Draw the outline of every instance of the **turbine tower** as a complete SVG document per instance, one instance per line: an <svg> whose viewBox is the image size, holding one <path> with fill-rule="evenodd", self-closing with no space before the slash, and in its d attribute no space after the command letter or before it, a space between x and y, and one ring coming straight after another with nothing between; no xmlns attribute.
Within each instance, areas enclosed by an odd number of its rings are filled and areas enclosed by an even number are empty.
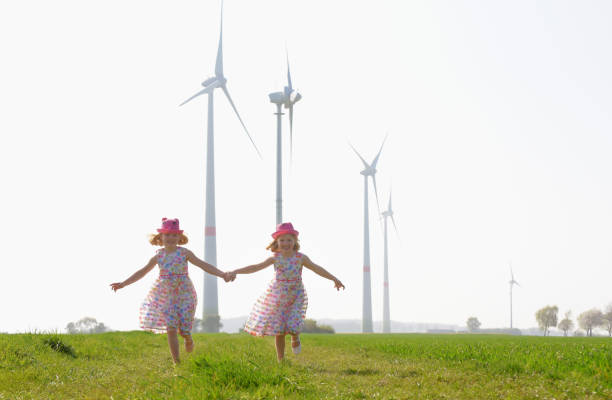
<svg viewBox="0 0 612 400"><path fill-rule="evenodd" d="M214 151L213 94L215 89L219 88L223 91L246 133L258 154L258 150L239 114L226 87L227 81L223 73L222 28L222 5L221 14L220 35L215 67L215 75L207 79L202 83L203 89L192 96L178 106L183 105L197 97L204 94L208 94L207 133L206 158L206 192L204 260L212 265L217 266L216 241L215 195L214 160ZM204 277L203 316L204 328L205 332L219 332L218 294L216 277L205 272Z"/></svg>
<svg viewBox="0 0 612 400"><path fill-rule="evenodd" d="M360 172L364 177L364 246L363 269L363 293L362 316L362 333L373 333L372 314L371 289L370 260L369 229L368 194L368 176L372 177L377 203L378 205L378 199L375 175L377 171L376 166L381 152L384 145L384 140L378 153L370 165L368 164L355 149L351 146L364 165L365 169Z"/></svg>
<svg viewBox="0 0 612 400"><path fill-rule="evenodd" d="M287 74L288 86L285 86L283 92L275 92L269 94L270 101L278 106L275 114L277 117L277 162L276 185L276 225L282 223L282 140L281 133L282 129L281 116L284 114L280 111L282 106L289 110L290 134L290 149L292 158L292 137L293 115L293 105L302 98L301 94L294 90L292 86L289 64L289 60L287 55Z"/></svg>
<svg viewBox="0 0 612 400"><path fill-rule="evenodd" d="M511 280L509 281L510 289L510 327L512 330L513 326L513 316L512 299L513 285L515 285L520 286L518 282L514 279L511 263L510 264Z"/></svg>
<svg viewBox="0 0 612 400"><path fill-rule="evenodd" d="M390 333L390 316L389 293L388 264L388 251L387 228L387 218L390 217L397 233L397 227L394 220L392 208L391 193L389 197L389 202L387 210L382 213L384 221L384 267L383 300L383 333Z"/></svg>

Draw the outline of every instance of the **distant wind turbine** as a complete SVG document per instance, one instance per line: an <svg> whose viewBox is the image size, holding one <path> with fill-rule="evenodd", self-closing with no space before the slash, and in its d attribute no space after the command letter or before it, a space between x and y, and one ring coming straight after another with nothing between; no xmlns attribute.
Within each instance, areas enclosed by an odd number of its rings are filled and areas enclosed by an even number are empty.
<svg viewBox="0 0 612 400"><path fill-rule="evenodd" d="M215 69L215 75L202 83L203 89L192 96L178 106L181 106L201 95L208 94L206 173L206 204L205 227L205 247L204 260L212 265L217 266L216 245L215 191L214 164L214 152L213 93L215 89L219 88L223 91L257 153L261 156L238 112L226 87L227 81L223 73L222 28L222 5L221 14L220 34ZM211 332L218 332L219 327L218 298L216 277L205 272L204 277L203 318L205 325L205 330ZM212 323L206 324L212 319Z"/></svg>
<svg viewBox="0 0 612 400"><path fill-rule="evenodd" d="M370 165L368 164L355 149L351 144L353 150L361 160L365 168L361 173L364 177L364 247L363 270L363 294L362 317L362 333L373 333L372 314L371 289L370 262L369 227L368 192L368 176L372 177L377 203L378 205L378 199L375 175L377 171L376 166L386 139L386 136L378 153Z"/></svg>
<svg viewBox="0 0 612 400"><path fill-rule="evenodd" d="M513 326L513 306L512 302L513 302L512 296L513 290L513 285L516 285L520 287L519 283L514 279L511 263L510 264L511 280L509 281L510 289L510 327L512 330Z"/></svg>
<svg viewBox="0 0 612 400"><path fill-rule="evenodd" d="M290 134L290 141L291 159L292 157L292 148L293 106L297 102L302 98L301 94L294 90L292 86L288 55L287 56L287 72L288 86L285 86L283 92L275 92L269 94L270 101L278 106L275 115L277 115L277 163L276 186L276 225L282 223L282 138L281 133L282 129L281 116L284 114L280 111L282 106L289 110Z"/></svg>
<svg viewBox="0 0 612 400"><path fill-rule="evenodd" d="M384 221L384 265L383 310L383 333L390 333L390 315L389 292L388 263L388 251L387 228L387 218L391 218L396 232L397 234L397 227L393 217L391 194L390 195L387 209L382 214Z"/></svg>

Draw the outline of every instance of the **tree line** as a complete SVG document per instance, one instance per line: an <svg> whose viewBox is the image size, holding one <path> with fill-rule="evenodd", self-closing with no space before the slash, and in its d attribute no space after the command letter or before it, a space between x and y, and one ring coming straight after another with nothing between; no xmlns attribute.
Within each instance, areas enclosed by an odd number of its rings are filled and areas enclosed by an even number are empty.
<svg viewBox="0 0 612 400"><path fill-rule="evenodd" d="M609 336L612 336L612 303L607 305L604 311L595 308L582 312L577 318L578 327L585 331L586 336L593 336L593 329L599 327L607 331ZM564 318L558 321L558 307L547 305L536 312L535 316L539 326L543 331L545 336L550 335L550 327L556 327L564 333L564 336L568 336L568 332L572 331L575 326L574 322L571 318L571 311L567 311L564 315ZM573 332L577 336L583 334L579 329Z"/></svg>
<svg viewBox="0 0 612 400"><path fill-rule="evenodd" d="M84 317L77 321L68 323L66 327L66 331L70 334L83 334L100 333L112 331L104 323L98 322L95 318L89 317Z"/></svg>

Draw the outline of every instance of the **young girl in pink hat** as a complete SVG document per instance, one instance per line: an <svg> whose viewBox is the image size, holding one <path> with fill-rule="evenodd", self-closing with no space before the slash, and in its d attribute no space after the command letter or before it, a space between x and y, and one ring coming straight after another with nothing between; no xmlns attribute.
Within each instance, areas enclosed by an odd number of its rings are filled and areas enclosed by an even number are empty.
<svg viewBox="0 0 612 400"><path fill-rule="evenodd" d="M158 246L162 246L143 268L137 271L123 282L111 283L111 288L116 291L141 279L158 264L160 269L160 274L141 306L140 311L140 325L142 329L157 332L167 332L170 351L175 364L180 362L177 332L184 338L186 352L193 351L194 344L191 334L197 300L197 296L193 285L188 275L188 261L211 274L223 278L226 282L232 280L232 276L201 260L189 250L179 246L187 243L188 239L179 228L179 219L172 219L162 218L162 228L157 229L157 234L151 235L150 244Z"/></svg>
<svg viewBox="0 0 612 400"><path fill-rule="evenodd" d="M277 357L280 362L284 359L285 337L289 333L292 337L292 350L294 354L300 354L301 346L299 334L303 327L307 305L307 296L301 279L302 267L304 266L321 276L333 281L336 289L344 289L344 285L338 279L323 268L312 262L306 255L299 253L298 232L293 227L291 223L282 223L277 226L277 230L272 234L273 240L267 248L273 252L273 256L260 263L235 270L231 272L230 279L235 278L235 274L249 274L263 269L274 264L275 277L270 283L267 289L257 300L243 330L255 336L275 336Z"/></svg>

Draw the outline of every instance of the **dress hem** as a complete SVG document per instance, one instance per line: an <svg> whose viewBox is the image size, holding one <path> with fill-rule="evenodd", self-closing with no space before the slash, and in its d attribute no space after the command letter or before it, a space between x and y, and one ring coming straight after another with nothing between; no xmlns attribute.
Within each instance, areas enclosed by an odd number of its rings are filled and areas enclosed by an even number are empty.
<svg viewBox="0 0 612 400"><path fill-rule="evenodd" d="M272 336L287 335L298 335L302 332L300 331L295 331L275 332L262 332L264 333L252 331L245 329L244 330L245 332L253 336L258 337Z"/></svg>

